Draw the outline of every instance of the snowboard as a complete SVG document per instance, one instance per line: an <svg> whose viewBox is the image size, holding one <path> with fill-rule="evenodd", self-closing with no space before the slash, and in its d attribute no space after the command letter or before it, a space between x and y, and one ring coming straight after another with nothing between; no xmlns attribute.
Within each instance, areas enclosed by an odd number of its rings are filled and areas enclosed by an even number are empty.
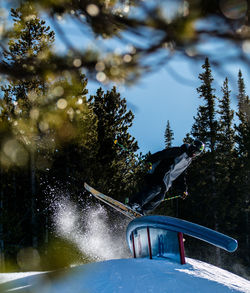
<svg viewBox="0 0 250 293"><path fill-rule="evenodd" d="M103 202L124 215L131 219L135 219L135 218L143 216L143 215L131 209L131 208L124 204L102 193L98 191L86 183L84 183L84 186L87 191L91 193L94 197Z"/></svg>

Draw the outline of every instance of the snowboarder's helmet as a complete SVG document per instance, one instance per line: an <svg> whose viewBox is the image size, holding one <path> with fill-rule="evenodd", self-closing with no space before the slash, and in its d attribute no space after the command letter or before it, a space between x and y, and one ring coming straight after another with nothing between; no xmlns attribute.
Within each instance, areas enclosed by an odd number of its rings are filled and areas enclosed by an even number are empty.
<svg viewBox="0 0 250 293"><path fill-rule="evenodd" d="M196 157L198 156L204 151L205 147L204 143L198 140L195 140L189 145L188 150L188 155L191 157Z"/></svg>

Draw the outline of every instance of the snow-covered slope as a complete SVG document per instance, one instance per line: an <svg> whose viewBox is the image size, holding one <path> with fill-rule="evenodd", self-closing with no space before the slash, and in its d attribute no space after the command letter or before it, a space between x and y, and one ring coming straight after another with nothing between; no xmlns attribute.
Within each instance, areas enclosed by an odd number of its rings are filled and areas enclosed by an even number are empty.
<svg viewBox="0 0 250 293"><path fill-rule="evenodd" d="M250 282L240 277L229 272L203 262L187 258L188 264L184 266L162 260L136 259L119 259L93 263L72 268L55 276L50 273L35 275L31 273L29 276L20 274L0 274L0 281L4 287L0 287L0 292L62 293L111 293L115 292L120 293L126 292L130 293L134 292L181 293L199 293L228 293L239 292L250 293ZM13 278L19 278L14 281Z"/></svg>

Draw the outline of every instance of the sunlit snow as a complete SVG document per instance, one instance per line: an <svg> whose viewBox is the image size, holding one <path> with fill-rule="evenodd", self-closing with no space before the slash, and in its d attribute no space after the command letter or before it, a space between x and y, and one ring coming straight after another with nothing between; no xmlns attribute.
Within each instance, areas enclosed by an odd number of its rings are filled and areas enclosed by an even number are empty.
<svg viewBox="0 0 250 293"><path fill-rule="evenodd" d="M4 287L0 287L0 292L29 292L36 293L40 292L57 293L86 292L91 293L110 293L115 292L119 293L132 292L139 293L143 292L158 293L164 293L168 292L175 293L234 293L238 292L246 293L250 293L250 281L236 275L203 262L191 259L187 259L188 263L184 266L163 260L135 259L116 259L79 266L67 270L59 277L54 278L52 274L35 275L31 272L29 277L27 273L23 274L23 278L10 281L12 274L2 275L0 279Z"/></svg>

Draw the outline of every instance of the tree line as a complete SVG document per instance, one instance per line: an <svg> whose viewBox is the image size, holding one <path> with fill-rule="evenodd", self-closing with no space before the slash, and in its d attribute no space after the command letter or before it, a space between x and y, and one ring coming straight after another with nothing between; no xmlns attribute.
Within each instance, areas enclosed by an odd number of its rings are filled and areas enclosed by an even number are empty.
<svg viewBox="0 0 250 293"><path fill-rule="evenodd" d="M136 139L129 133L134 117L133 112L127 109L126 101L115 88L105 91L100 87L94 95L88 97L88 81L80 69L72 74L66 70L62 71L60 77L51 71L42 72L42 77L35 70L32 75L21 78L3 76L1 89L0 112L0 140L1 184L0 205L1 211L0 234L0 246L2 270L8 270L7 264L9 259L15 264L17 254L22 247L33 247L48 254L48 246L53 236L50 227L50 214L47 200L48 188L56 186L70 193L71 199L77 201L86 197L83 193L83 183L86 181L105 193L122 200L136 191L147 169L143 156L136 154L139 148ZM220 99L216 97L209 60L207 58L199 78L202 84L197 90L203 103L198 109L194 124L189 134L185 138L186 143L197 137L206 144L206 152L193 163L188 172L188 176L190 197L185 201L178 200L170 203L166 208L163 204L159 209L160 213L181 217L231 235L239 240L239 249L237 253L237 261L243 265L249 260L249 233L248 229L249 197L247 192L249 185L249 123L248 119L249 99L245 91L244 80L240 71L238 78L238 101L237 122L234 126L234 113L230 107L230 92L227 78L222 87L222 95ZM31 60L40 59L46 63L56 35L36 13L28 16L20 9L12 9L13 24L14 29L3 57L3 62L32 70ZM166 147L171 147L173 139L173 132L168 121L165 136ZM190 253L198 257L203 257L194 252L195 243L190 242ZM217 260L227 257L218 252ZM201 252L208 252L207 246ZM53 264L49 263L46 268ZM61 263L57 266L66 265Z"/></svg>
<svg viewBox="0 0 250 293"><path fill-rule="evenodd" d="M246 269L250 259L249 248L249 189L250 185L249 170L249 162L250 157L249 148L250 136L249 113L249 97L246 92L245 83L240 69L238 75L237 109L233 110L231 104L231 93L228 78L225 79L221 88L220 95L216 93L213 83L214 80L211 67L207 57L202 67L203 72L199 74L201 85L197 88L197 92L202 103L198 108L191 131L185 137L184 142L189 143L194 139L198 139L204 142L206 146L204 153L193 162L189 168L187 176L190 196L188 200L184 201L180 201L170 208L169 213L194 222L211 228L234 237L238 240L239 247L233 257L223 252L219 249L214 253L210 246L204 245L204 249L195 250L196 245L202 245L202 244L190 241L192 245L192 251L197 257L206 256L206 259L218 265L227 264L227 268L232 268L236 258ZM171 147L174 135L168 120L166 128L165 135L166 147Z"/></svg>

